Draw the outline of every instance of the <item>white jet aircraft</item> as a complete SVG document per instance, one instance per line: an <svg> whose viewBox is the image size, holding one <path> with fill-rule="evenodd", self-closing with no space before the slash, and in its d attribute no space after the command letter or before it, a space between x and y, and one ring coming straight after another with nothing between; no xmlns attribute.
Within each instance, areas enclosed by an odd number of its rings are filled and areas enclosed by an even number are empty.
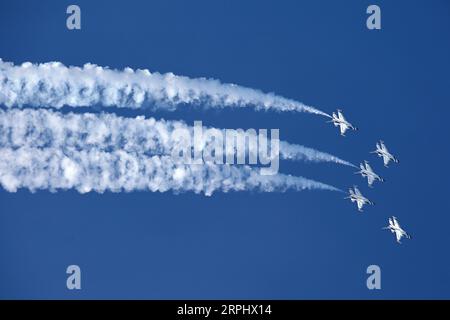
<svg viewBox="0 0 450 320"><path fill-rule="evenodd" d="M361 174L361 176L366 177L367 177L369 187L372 187L372 185L375 180L379 180L380 182L384 182L385 180L375 173L369 164L368 161L364 161L364 164L361 163L360 166L360 171L355 172L355 174Z"/></svg>
<svg viewBox="0 0 450 320"><path fill-rule="evenodd" d="M341 110L338 109L337 111L337 115L334 111L332 114L332 120L331 120L327 122L332 122L336 127L339 126L340 130L340 134L343 136L345 136L345 132L349 129L355 130L355 131L359 129L355 127L345 119L343 115Z"/></svg>
<svg viewBox="0 0 450 320"><path fill-rule="evenodd" d="M397 242L400 243L402 242L400 241L402 237L406 237L407 239L411 239L412 237L401 228L395 216L391 216L393 217L389 218L389 224L388 226L383 228L384 229L390 230L393 233L395 233L396 239Z"/></svg>
<svg viewBox="0 0 450 320"><path fill-rule="evenodd" d="M358 210L358 211L363 212L362 207L363 209L363 205L367 204L374 205L374 203L368 199L364 197L356 186L354 186L352 190L352 188L349 189L349 196L344 199L350 199L352 203L353 202L356 202Z"/></svg>
<svg viewBox="0 0 450 320"><path fill-rule="evenodd" d="M383 160L385 167L388 167L388 164L391 160L396 163L399 163L399 160L397 159L390 153L382 140L380 140L380 141L376 143L376 150L371 152L377 154L378 156L383 158Z"/></svg>

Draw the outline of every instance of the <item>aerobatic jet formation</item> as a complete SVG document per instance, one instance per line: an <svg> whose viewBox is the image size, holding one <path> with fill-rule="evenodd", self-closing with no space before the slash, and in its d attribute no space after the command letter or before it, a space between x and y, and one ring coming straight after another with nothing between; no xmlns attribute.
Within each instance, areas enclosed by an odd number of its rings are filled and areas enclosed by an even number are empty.
<svg viewBox="0 0 450 320"><path fill-rule="evenodd" d="M389 218L389 224L388 226L383 228L383 229L388 230L395 234L397 243L401 243L401 241L400 241L402 237L407 237L405 238L410 239L412 238L406 231L401 228L396 217L395 216L391 216L393 217Z"/></svg>
<svg viewBox="0 0 450 320"><path fill-rule="evenodd" d="M332 120L331 120L327 122L332 122L336 127L339 126L341 136L345 136L345 132L349 129L356 130L354 131L358 130L358 128L354 126L349 122L346 120L341 110L338 109L337 112L338 113L334 112L332 114Z"/></svg>
<svg viewBox="0 0 450 320"><path fill-rule="evenodd" d="M375 173L369 164L368 161L364 161L364 164L361 163L360 166L360 171L355 172L355 174L361 174L362 177L367 177L368 185L370 187L372 187L373 182L376 180L381 181L379 182L384 182L385 180Z"/></svg>
<svg viewBox="0 0 450 320"><path fill-rule="evenodd" d="M351 188L349 188L347 196L343 199L349 199L352 203L356 203L357 208L359 212L363 212L363 206L369 204L374 206L374 203L363 195L356 185ZM341 110L338 109L337 112L333 112L329 122L333 122L334 126L339 127L341 136L345 136L346 131L350 129L355 130L359 130L346 120ZM375 173L367 160L363 160L365 161L359 165L360 170L354 173L358 174L367 179L368 185L370 188L376 180L382 182L386 181ZM383 159L384 166L388 167L389 162L399 163L399 160L390 153L382 140L379 140L376 144L376 150L370 152L376 154ZM396 217L393 216L389 218L389 226L382 228L389 230L395 234L397 243L401 243L401 239L404 237L411 240L411 236L406 231L401 228Z"/></svg>
<svg viewBox="0 0 450 320"><path fill-rule="evenodd" d="M349 196L344 199L350 199L352 203L353 202L356 202L357 206L359 212L363 212L362 207L366 204L374 205L374 203L362 195L362 194L357 187L358 186L354 186L354 187L349 189Z"/></svg>
<svg viewBox="0 0 450 320"><path fill-rule="evenodd" d="M382 140L380 140L380 141L376 143L376 150L371 152L377 154L378 156L383 158L384 166L387 167L388 167L388 165L391 160L395 163L399 163L399 160L397 159L390 153Z"/></svg>

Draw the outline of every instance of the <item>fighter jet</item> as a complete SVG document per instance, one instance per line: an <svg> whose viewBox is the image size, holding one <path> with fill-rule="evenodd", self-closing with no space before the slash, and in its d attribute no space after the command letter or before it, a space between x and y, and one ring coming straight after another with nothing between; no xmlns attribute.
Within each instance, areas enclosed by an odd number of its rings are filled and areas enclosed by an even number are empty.
<svg viewBox="0 0 450 320"><path fill-rule="evenodd" d="M355 185L352 190L352 188L349 189L349 196L344 199L350 199L352 203L353 202L356 202L358 210L358 211L363 212L362 207L363 209L363 205L367 204L374 205L374 203L363 196L359 190Z"/></svg>
<svg viewBox="0 0 450 320"><path fill-rule="evenodd" d="M367 177L369 187L372 187L372 185L375 180L379 180L380 182L384 182L385 180L375 173L370 166L368 162L369 161L364 161L364 164L361 163L360 166L360 171L355 172L355 174L361 174L361 176L366 177Z"/></svg>
<svg viewBox="0 0 450 320"><path fill-rule="evenodd" d="M345 119L343 115L341 110L338 109L337 111L337 115L334 111L332 114L332 120L331 120L327 122L332 122L336 127L339 126L340 130L340 134L343 136L345 136L345 132L349 129L355 130L355 131L359 129L355 127Z"/></svg>
<svg viewBox="0 0 450 320"><path fill-rule="evenodd" d="M388 168L388 164L391 160L396 163L399 163L399 160L397 159L390 153L382 140L380 140L380 141L376 143L376 150L371 152L377 154L378 156L383 158L384 166Z"/></svg>
<svg viewBox="0 0 450 320"><path fill-rule="evenodd" d="M382 229L389 230L393 233L395 233L396 239L397 242L400 243L402 242L400 241L403 236L407 238L407 239L411 239L412 237L403 230L400 226L395 216L391 216L393 217L389 218L389 225L387 226Z"/></svg>

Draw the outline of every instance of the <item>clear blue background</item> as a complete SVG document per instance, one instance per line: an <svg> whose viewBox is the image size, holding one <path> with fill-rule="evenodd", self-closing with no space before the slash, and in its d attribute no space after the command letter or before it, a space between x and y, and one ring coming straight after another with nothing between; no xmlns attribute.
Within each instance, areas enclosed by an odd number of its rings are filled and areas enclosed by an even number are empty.
<svg viewBox="0 0 450 320"><path fill-rule="evenodd" d="M188 193L179 195L144 192L112 194L80 194L70 191L56 193L20 191L14 194L0 190L0 298L288 298L450 298L449 221L449 143L450 5L448 1L210 1L76 1L82 11L82 31L66 30L66 11L69 1L0 1L0 57L13 63L59 61L69 65L81 65L87 62L117 68L132 67L195 77L204 76L276 93L315 106L327 112L342 106L346 115L361 130L344 138L321 117L305 114L284 114L234 110L208 111L193 109L144 115L169 119L202 120L206 125L229 128L280 128L281 139L333 153L356 164L367 158L387 181L369 190L362 178L353 174L354 169L330 164L281 163L281 171L326 182L345 189L356 183L366 195L378 204L361 214L339 193L317 191L277 193L217 193L210 197ZM402 162L385 170L380 159L368 153L381 137ZM390 215L396 215L413 239L397 246L392 234L381 230ZM382 8L382 31L369 31L366 27L366 7L374 2ZM82 268L82 291L66 290L66 266L76 264ZM382 268L382 291L369 291L366 287L366 268L373 263ZM119 114L130 116L139 113L120 110Z"/></svg>

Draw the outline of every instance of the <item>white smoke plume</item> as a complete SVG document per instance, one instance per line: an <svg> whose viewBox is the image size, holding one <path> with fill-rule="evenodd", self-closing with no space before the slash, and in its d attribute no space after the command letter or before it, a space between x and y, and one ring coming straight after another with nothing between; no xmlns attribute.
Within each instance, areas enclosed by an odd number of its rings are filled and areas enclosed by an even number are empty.
<svg viewBox="0 0 450 320"><path fill-rule="evenodd" d="M284 159L296 161L301 160L315 162L332 162L353 167L357 167L355 165L347 161L341 159L333 155L310 148L303 146L289 143L284 141L280 141L280 154L282 159Z"/></svg>
<svg viewBox="0 0 450 320"><path fill-rule="evenodd" d="M143 191L162 192L168 191L179 192L191 191L197 193L203 193L208 196L215 191L241 191L282 192L288 190L299 190L315 189L335 191L340 190L322 183L300 177L280 174L269 176L262 176L255 170L247 166L213 165L209 164L195 165L187 165L174 162L171 157L163 156L157 156L149 157L137 154L131 154L121 150L109 152L100 151L95 149L78 151L73 149L46 148L42 149L25 147L16 149L6 148L0 148L0 185L9 192L14 192L21 188L26 188L33 192L37 190L49 190L53 192L60 190L75 189L81 193L94 191L101 193L106 191L119 192Z"/></svg>
<svg viewBox="0 0 450 320"><path fill-rule="evenodd" d="M84 107L96 105L135 108L147 107L173 109L181 105L187 104L218 108L227 107L252 107L258 110L264 110L306 112L329 117L329 115L317 109L286 98L233 84L224 84L217 80L204 78L190 78L169 73L165 74L153 73L146 69L142 70L133 70L127 67L122 71L99 66L92 64L86 64L82 67L66 66L59 62L54 62L35 64L28 62L18 65L9 62L5 62L0 59L0 103L9 107L15 106L20 107L27 106L60 108L64 106L79 107Z"/></svg>
<svg viewBox="0 0 450 320"><path fill-rule="evenodd" d="M193 135L193 127L187 125L181 121L168 121L151 118L146 119L141 116L134 118L127 118L105 113L97 114L88 113L80 114L69 113L65 114L43 109L16 109L0 110L0 147L7 148L18 148L22 147L45 148L50 147L54 148L82 150L97 149L101 151L111 151L122 150L129 153L139 153L147 156L158 155L170 155L179 142L174 136L174 129L185 129ZM280 158L296 161L329 162L352 166L352 164L335 156L299 145L290 144L281 140L280 145ZM205 149L210 141L206 140L198 149ZM249 153L256 153L256 150L249 150ZM213 128L209 128L206 130L220 130ZM255 147L249 144L249 148Z"/></svg>

